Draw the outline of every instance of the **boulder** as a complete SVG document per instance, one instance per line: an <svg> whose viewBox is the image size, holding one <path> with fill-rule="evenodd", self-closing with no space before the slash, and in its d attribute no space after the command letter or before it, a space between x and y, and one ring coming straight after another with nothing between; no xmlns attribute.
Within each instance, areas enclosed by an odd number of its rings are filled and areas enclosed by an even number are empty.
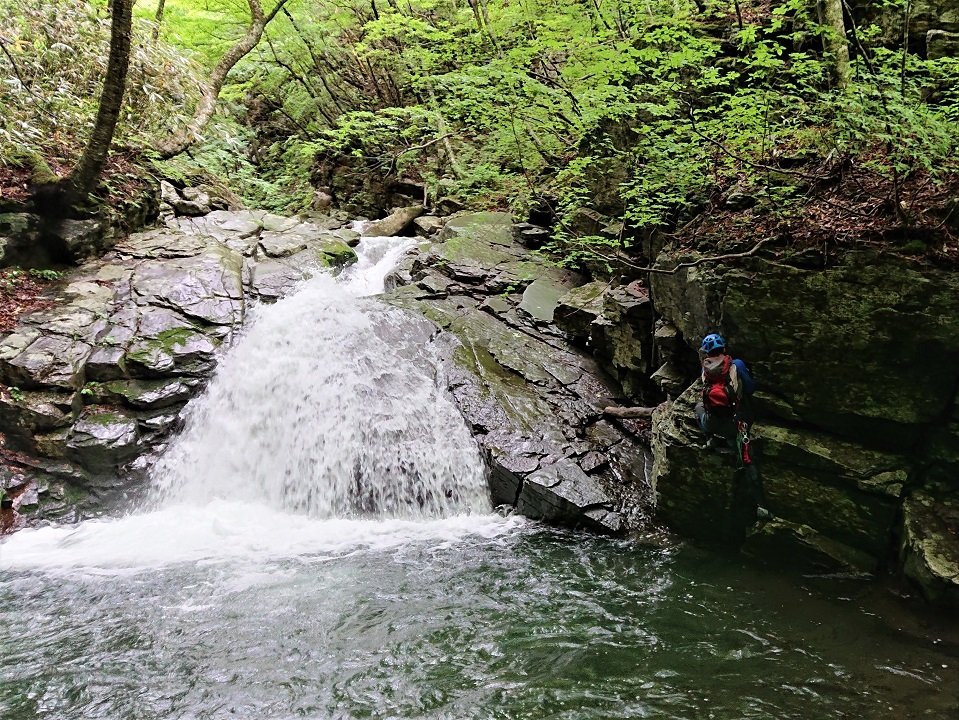
<svg viewBox="0 0 959 720"><path fill-rule="evenodd" d="M290 256L307 248L309 243L308 238L300 234L287 232L283 233L273 232L267 231L262 234L259 241L260 247L267 256L273 258L281 258Z"/></svg>
<svg viewBox="0 0 959 720"><path fill-rule="evenodd" d="M603 314L604 300L604 294L608 287L608 282L594 281L573 289L558 299L554 312L554 320L557 326L577 340L584 342L591 338L592 324Z"/></svg>
<svg viewBox="0 0 959 720"><path fill-rule="evenodd" d="M584 524L592 529L614 533L621 531L623 524L622 516L612 510L614 503L599 482L589 476L576 464L568 460L562 460L528 474L516 503L516 512L533 519L540 519L553 524L573 525Z"/></svg>
<svg viewBox="0 0 959 720"><path fill-rule="evenodd" d="M928 600L953 609L959 609L959 544L956 539L959 529L959 493L932 487L927 487L911 493L903 505L901 561L905 575L915 582Z"/></svg>
<svg viewBox="0 0 959 720"><path fill-rule="evenodd" d="M413 220L413 224L416 236L428 239L431 238L440 231L444 224L444 220L433 215L421 215Z"/></svg>

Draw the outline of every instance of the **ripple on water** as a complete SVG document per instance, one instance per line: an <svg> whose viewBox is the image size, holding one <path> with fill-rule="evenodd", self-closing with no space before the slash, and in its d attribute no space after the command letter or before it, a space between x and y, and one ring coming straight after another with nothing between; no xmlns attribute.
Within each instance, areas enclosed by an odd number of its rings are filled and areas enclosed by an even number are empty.
<svg viewBox="0 0 959 720"><path fill-rule="evenodd" d="M271 538L235 550L236 536L228 535L218 550L206 529L184 559L160 562L161 554L119 521L104 523L66 546L75 564L12 563L9 544L2 546L4 573L0 593L8 617L0 699L3 718L54 717L544 718L669 717L683 718L942 717L957 705L955 676L935 667L955 660L931 648L885 634L874 619L848 606L792 591L682 549L655 549L547 530L525 522L484 515L424 524L314 521L312 541L294 517ZM112 524L129 552L102 552ZM168 526L172 543L183 543L183 534Z"/></svg>

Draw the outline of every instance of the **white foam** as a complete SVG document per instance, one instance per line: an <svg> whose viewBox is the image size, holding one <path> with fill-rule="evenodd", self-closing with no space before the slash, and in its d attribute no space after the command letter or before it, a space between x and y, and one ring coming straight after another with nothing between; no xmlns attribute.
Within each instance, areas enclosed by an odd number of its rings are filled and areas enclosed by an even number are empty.
<svg viewBox="0 0 959 720"><path fill-rule="evenodd" d="M175 506L116 519L87 521L74 526L55 526L19 531L0 544L0 567L4 570L26 569L70 573L78 571L113 575L140 572L182 563L212 563L242 561L245 567L269 566L279 559L295 559L303 563L319 562L357 552L381 552L411 544L442 547L509 535L526 522L519 518L504 518L498 515L463 515L431 520L384 519L380 520L336 519L321 520L280 512L264 506L217 500L205 506Z"/></svg>
<svg viewBox="0 0 959 720"><path fill-rule="evenodd" d="M369 296L383 292L385 277L397 264L404 254L417 245L417 239L406 237L363 237L356 249L358 259L356 263L346 268L338 278L339 284L349 294L357 296Z"/></svg>
<svg viewBox="0 0 959 720"><path fill-rule="evenodd" d="M438 383L428 340L434 329L397 309L360 296L382 290L384 275L415 242L409 238L366 238L358 249L360 261L338 281L323 273L304 283L294 294L273 305L258 307L249 329L222 360L207 391L189 406L185 427L155 467L153 492L143 512L120 518L20 531L0 545L0 567L117 574L182 563L242 561L253 566L287 557L311 563L353 552L376 552L409 543L441 545L507 533L520 522L492 515L483 461L463 419Z"/></svg>

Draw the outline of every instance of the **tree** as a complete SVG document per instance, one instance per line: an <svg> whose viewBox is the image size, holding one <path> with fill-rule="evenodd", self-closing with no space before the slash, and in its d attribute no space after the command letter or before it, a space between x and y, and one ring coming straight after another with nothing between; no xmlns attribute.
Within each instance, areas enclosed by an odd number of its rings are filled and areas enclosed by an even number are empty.
<svg viewBox="0 0 959 720"><path fill-rule="evenodd" d="M843 15L843 7L842 0L824 0L825 19L828 30L826 37L826 48L833 56L835 65L834 70L837 82L840 88L846 89L850 83L851 75L849 52Z"/></svg>
<svg viewBox="0 0 959 720"><path fill-rule="evenodd" d="M201 96L193 117L181 131L157 145L157 151L162 159L166 159L184 152L197 138L213 115L219 95L229 73L236 64L256 47L264 33L266 27L283 7L288 0L279 0L269 15L265 14L259 0L247 0L251 16L250 25L246 33L218 61L203 88Z"/></svg>
<svg viewBox="0 0 959 720"><path fill-rule="evenodd" d="M121 109L126 88L126 77L129 66L132 32L132 15L134 0L112 0L111 38L108 65L93 130L79 162L70 175L62 181L58 189L66 191L68 204L73 204L81 200L94 190L105 166Z"/></svg>

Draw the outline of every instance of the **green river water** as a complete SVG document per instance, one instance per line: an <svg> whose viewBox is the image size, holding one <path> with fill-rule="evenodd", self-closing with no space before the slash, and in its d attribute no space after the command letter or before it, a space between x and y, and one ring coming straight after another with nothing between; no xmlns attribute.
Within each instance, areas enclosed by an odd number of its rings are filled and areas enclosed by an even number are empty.
<svg viewBox="0 0 959 720"><path fill-rule="evenodd" d="M421 522L311 521L264 512L251 519L245 507L224 505L193 512L188 510L20 534L18 560L12 563L7 545L0 594L3 609L0 714L4 718L419 718L719 718L959 718L959 653L939 621L910 614L869 585L832 579L800 582L748 569L740 563L681 545L664 548L552 530L523 521L484 516ZM181 556L167 556L158 529L181 524L169 537Z"/></svg>

